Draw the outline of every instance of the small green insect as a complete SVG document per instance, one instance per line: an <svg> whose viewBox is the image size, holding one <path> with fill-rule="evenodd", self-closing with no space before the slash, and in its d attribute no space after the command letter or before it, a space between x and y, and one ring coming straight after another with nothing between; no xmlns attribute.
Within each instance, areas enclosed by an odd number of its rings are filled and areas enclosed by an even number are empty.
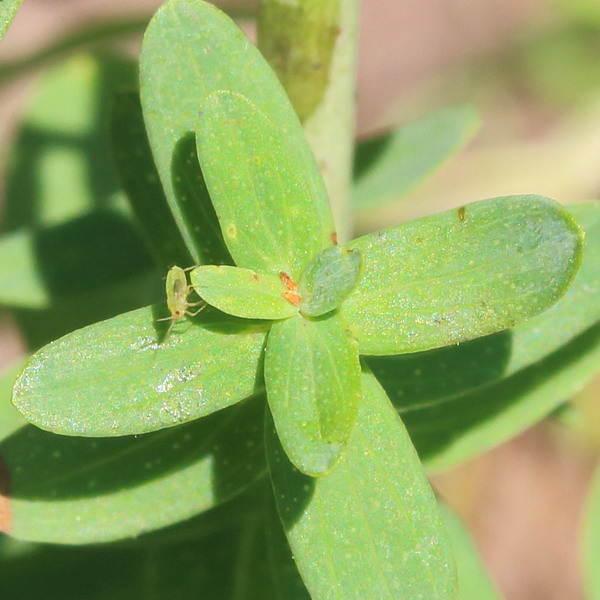
<svg viewBox="0 0 600 600"><path fill-rule="evenodd" d="M158 319L158 321L163 321L170 320L171 323L167 332L165 339L169 336L175 323L186 316L195 316L206 307L206 303L202 301L191 303L187 301L193 288L188 284L185 272L196 267L184 269L178 266L174 266L168 270L166 278L166 294L167 306L172 316L166 318ZM199 309L194 312L190 312L188 308L201 305Z"/></svg>

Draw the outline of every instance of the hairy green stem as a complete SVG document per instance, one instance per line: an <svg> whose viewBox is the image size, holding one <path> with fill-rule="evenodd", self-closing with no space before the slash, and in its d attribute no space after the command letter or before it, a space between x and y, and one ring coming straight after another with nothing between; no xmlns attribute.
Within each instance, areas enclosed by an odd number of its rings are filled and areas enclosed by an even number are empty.
<svg viewBox="0 0 600 600"><path fill-rule="evenodd" d="M359 0L262 0L258 24L259 47L280 78L303 124L305 132L321 169L328 191L338 230L338 237L341 243L351 238L351 219L348 203L351 179L355 126L356 55Z"/></svg>

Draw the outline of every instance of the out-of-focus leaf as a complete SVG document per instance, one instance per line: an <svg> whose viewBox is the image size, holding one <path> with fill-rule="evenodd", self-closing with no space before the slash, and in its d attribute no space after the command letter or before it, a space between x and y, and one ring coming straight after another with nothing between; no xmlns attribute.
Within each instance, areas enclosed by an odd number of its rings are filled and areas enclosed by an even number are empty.
<svg viewBox="0 0 600 600"><path fill-rule="evenodd" d="M44 347L30 358L14 389L13 402L29 421L44 429L67 435L94 436L120 436L152 431L198 418L235 403L252 394L256 385L266 331L265 325L235 318L211 309L204 309L197 317L178 323L165 340L166 322L157 323L156 318L167 316L157 307L146 307L76 331Z"/></svg>
<svg viewBox="0 0 600 600"><path fill-rule="evenodd" d="M336 315L313 321L299 315L286 320L275 322L269 332L265 363L265 377L269 404L282 445L293 464L303 472L315 476L320 476L330 471L343 452L352 430L360 397L360 367L357 344L349 334L344 322Z"/></svg>
<svg viewBox="0 0 600 600"><path fill-rule="evenodd" d="M109 134L106 125L108 121L110 101L116 89L133 86L135 82L135 65L131 60L115 57L96 58L86 55L79 55L49 71L41 81L38 90L26 111L21 130L14 145L7 174L5 228L10 230L25 226L42 226L60 223L94 209L113 207L124 199L119 195L120 186L113 165Z"/></svg>
<svg viewBox="0 0 600 600"><path fill-rule="evenodd" d="M583 543L583 556L585 568L585 588L587 593L586 597L590 600L596 600L600 599L600 574L598 569L598 565L600 560L600 468L597 468L596 472L591 482L591 486L586 503L586 508L584 518L582 525Z"/></svg>
<svg viewBox="0 0 600 600"><path fill-rule="evenodd" d="M230 600L237 598L268 600L310 600L300 578L275 508L269 481L264 477L261 482L234 499L185 522L130 540L101 545L71 548L22 542L6 537L0 539L0 563L4 572L0 582L0 595L13 600L29 600L36 597L52 600L63 600L67 598L148 600L148 595L167 600L200 597L212 600Z"/></svg>
<svg viewBox="0 0 600 600"><path fill-rule="evenodd" d="M22 0L2 0L0 7L0 39L3 37L14 18Z"/></svg>
<svg viewBox="0 0 600 600"><path fill-rule="evenodd" d="M6 499L0 529L19 539L59 543L91 543L130 537L186 519L238 494L264 472L263 428L264 396L259 395L228 409L190 423L159 432L130 437L94 439L53 435L27 424L0 441L0 455L4 465L0 487Z"/></svg>
<svg viewBox="0 0 600 600"><path fill-rule="evenodd" d="M474 203L462 208L404 223L387 230L367 235L350 243L348 247L360 250L363 256L363 275L340 309L360 345L361 354L396 354L426 350L475 338L505 329L550 307L566 290L578 268L582 254L583 234L570 214L552 200L534 196L513 196Z"/></svg>
<svg viewBox="0 0 600 600"><path fill-rule="evenodd" d="M305 120L319 106L328 88L335 44L339 34L340 0L331 0L324 2L320 0L304 2L300 4L268 0L262 2L258 23L258 37L260 50L278 75L300 119Z"/></svg>
<svg viewBox="0 0 600 600"><path fill-rule="evenodd" d="M41 308L49 305L49 295L43 280L43 276L38 272L38 268L34 237L30 231L20 230L0 237L0 304L9 306L14 305L26 308Z"/></svg>
<svg viewBox="0 0 600 600"><path fill-rule="evenodd" d="M272 114L264 112L248 97L225 89L211 94L201 108L197 132L198 155L226 243L237 265L261 272L269 272L277 275L283 271L297 281L304 269L319 251L331 244L333 225L325 189L313 159L304 157L306 144L296 117L291 112L282 123L276 120L281 110Z"/></svg>
<svg viewBox="0 0 600 600"><path fill-rule="evenodd" d="M207 98L211 95L212 102L229 98L229 109L242 102L268 129L263 133L287 153L273 165L268 165L263 155L262 171L282 168L289 172L294 165L293 181L301 182L309 194L312 205L310 218L294 207L286 207L279 197L277 207L268 202L269 210L274 209L274 222L282 223L281 210L287 219L312 220L316 210L318 226L323 228L321 237L313 238L308 230L294 242L294 249L299 244L313 244L319 250L326 245L333 230L330 211L321 178L296 116L277 78L256 49L230 19L212 5L196 0L171 0L163 6L152 20L145 36L141 62L141 82L142 104L156 163L172 210L185 235L188 246L196 262L203 262L199 237L203 232L189 229L184 217L172 173L172 162L176 145L197 128L199 110L204 110L203 125L215 115L207 115ZM227 201L231 201L230 212L237 202L241 208L239 193L243 192L232 181L247 182L247 175L242 178L241 170L258 170L260 166L253 162L255 153L247 146L242 160L228 155L216 162L203 155L210 137L228 124L224 122L205 137L203 130L197 133L203 171L219 217ZM290 242L286 221L281 231L277 228L268 234L262 231L261 247L273 246L272 234L280 240L275 258L280 257ZM230 223L221 223L230 250L238 265L258 270L257 265L243 262L244 252L242 248L237 256ZM240 240L261 212L247 197L242 199L253 209L248 222L234 222ZM227 148L233 143L240 152L250 141L246 130L243 139L236 132L232 139L225 140ZM221 197L221 184L235 194L230 198ZM215 181L223 169L227 170L225 180ZM265 140L253 139L260 147L266 144ZM286 264L280 264L278 270L285 270ZM213 93L224 92L218 98Z"/></svg>
<svg viewBox="0 0 600 600"><path fill-rule="evenodd" d="M501 597L490 578L486 568L481 559L467 529L456 515L444 504L440 503L439 506L446 529L449 533L456 563L458 580L458 593L457 600L501 600Z"/></svg>
<svg viewBox="0 0 600 600"><path fill-rule="evenodd" d="M587 235L583 261L577 275L564 296L550 309L506 331L451 347L410 355L368 358L368 362L402 416L422 458L430 469L442 469L482 452L516 435L549 413L589 381L597 371L600 352L600 273L597 267L600 254L600 202L591 202L569 208Z"/></svg>
<svg viewBox="0 0 600 600"><path fill-rule="evenodd" d="M301 307L301 312L307 316L318 317L339 307L341 303L353 289L360 274L361 260L360 252L335 245L326 249L316 256L303 274L299 284L298 292L302 300Z"/></svg>
<svg viewBox="0 0 600 600"><path fill-rule="evenodd" d="M279 442L271 420L267 419L267 455L279 511L298 567L312 598L322 600L341 598L348 600L446 599L455 597L456 587L451 548L442 524L433 495L407 433L385 394L372 375L363 375L361 402L357 421L347 448L339 463L329 475L315 479L302 475L289 463Z"/></svg>
<svg viewBox="0 0 600 600"><path fill-rule="evenodd" d="M281 319L293 316L298 312L298 308L283 296L288 291L281 278L275 275L261 273L257 273L249 269L227 266L216 266L208 265L195 268L190 275L195 292L208 303L222 311L239 317L255 319Z"/></svg>
<svg viewBox="0 0 600 600"><path fill-rule="evenodd" d="M354 177L355 181L352 196L352 206L358 210L365 210L398 200L410 192L464 146L476 132L479 126L479 117L476 109L470 106L461 106L440 110L417 121L403 126L391 133L361 142L356 149Z"/></svg>

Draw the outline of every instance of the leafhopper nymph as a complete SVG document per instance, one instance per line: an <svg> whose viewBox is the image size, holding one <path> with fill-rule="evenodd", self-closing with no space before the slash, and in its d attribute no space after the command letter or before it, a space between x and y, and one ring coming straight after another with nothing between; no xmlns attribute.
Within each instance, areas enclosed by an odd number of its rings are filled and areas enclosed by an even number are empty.
<svg viewBox="0 0 600 600"><path fill-rule="evenodd" d="M171 320L171 323L165 336L165 340L169 336L175 323L186 316L196 316L199 312L205 308L206 304L202 301L191 303L187 300L192 290L192 286L188 284L185 272L196 267L185 269L178 266L174 266L169 269L166 278L166 296L167 306L172 316L156 320L159 321ZM196 311L192 312L188 308L193 307L201 305Z"/></svg>

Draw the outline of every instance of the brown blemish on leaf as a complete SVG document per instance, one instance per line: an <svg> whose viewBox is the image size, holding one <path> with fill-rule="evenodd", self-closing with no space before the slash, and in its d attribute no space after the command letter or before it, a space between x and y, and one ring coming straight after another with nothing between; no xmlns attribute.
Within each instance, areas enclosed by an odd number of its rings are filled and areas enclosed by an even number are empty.
<svg viewBox="0 0 600 600"><path fill-rule="evenodd" d="M466 219L466 207L464 206L459 207L457 212L459 220L459 221L464 222Z"/></svg>
<svg viewBox="0 0 600 600"><path fill-rule="evenodd" d="M0 457L0 532L8 534L11 532L12 526L12 519L10 501L10 494L11 482L10 473L7 465L4 460Z"/></svg>
<svg viewBox="0 0 600 600"><path fill-rule="evenodd" d="M281 279L288 291L282 292L282 295L291 303L296 306L299 306L301 302L301 297L297 292L298 286L288 274L282 271L280 274Z"/></svg>
<svg viewBox="0 0 600 600"><path fill-rule="evenodd" d="M338 241L337 232L334 231L331 235L330 238L333 244L336 245L338 244Z"/></svg>
<svg viewBox="0 0 600 600"><path fill-rule="evenodd" d="M258 282L260 279L259 275L255 273L253 273L252 278L253 280Z"/></svg>

